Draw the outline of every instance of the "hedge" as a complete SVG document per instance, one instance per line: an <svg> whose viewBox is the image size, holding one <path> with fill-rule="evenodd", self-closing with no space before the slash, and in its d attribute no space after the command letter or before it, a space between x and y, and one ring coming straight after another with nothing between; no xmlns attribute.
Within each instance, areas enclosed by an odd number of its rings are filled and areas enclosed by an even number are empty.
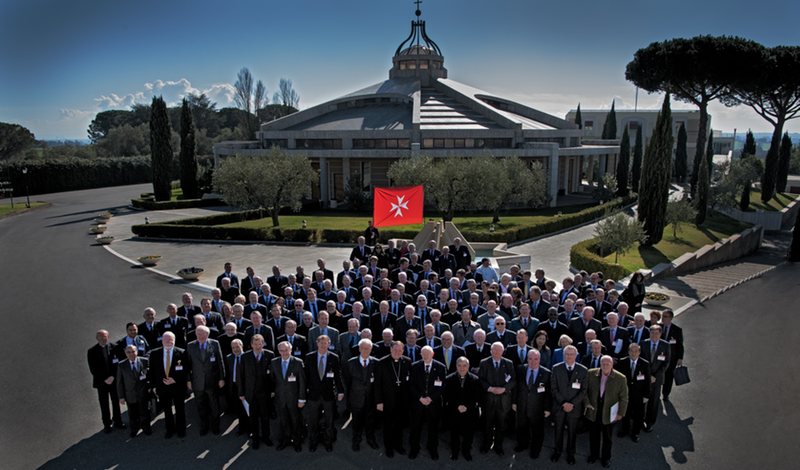
<svg viewBox="0 0 800 470"><path fill-rule="evenodd" d="M622 279L631 272L620 265L608 262L602 257L598 255L598 249L596 245L597 240L593 238L578 243L572 246L570 250L570 264L575 268L589 272L603 272L606 279L613 279L617 280Z"/></svg>
<svg viewBox="0 0 800 470"><path fill-rule="evenodd" d="M148 199L131 199L131 204L134 208L149 210L167 210L193 208L209 207L225 205L223 201L219 199L185 199L170 201L156 201Z"/></svg>
<svg viewBox="0 0 800 470"><path fill-rule="evenodd" d="M72 158L37 160L18 160L0 163L0 180L12 182L15 196L24 196L26 183L30 194L40 194L151 182L152 174L149 155L135 157L115 157L91 159ZM28 169L27 176L22 173L23 167Z"/></svg>

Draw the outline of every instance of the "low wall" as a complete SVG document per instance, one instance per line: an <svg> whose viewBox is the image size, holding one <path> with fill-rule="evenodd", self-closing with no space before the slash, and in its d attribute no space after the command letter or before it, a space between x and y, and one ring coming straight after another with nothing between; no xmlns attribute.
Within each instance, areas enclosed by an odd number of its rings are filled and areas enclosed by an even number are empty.
<svg viewBox="0 0 800 470"><path fill-rule="evenodd" d="M720 208L718 211L736 220L762 226L766 232L780 231L782 227L790 221L793 221L795 215L800 208L797 198L781 211L749 211L745 212L735 208Z"/></svg>
<svg viewBox="0 0 800 470"><path fill-rule="evenodd" d="M754 252L760 247L764 232L764 228L760 226L754 226L714 244L705 246L692 253L687 253L669 263L662 263L652 268L650 278L660 278L684 274L745 256Z"/></svg>

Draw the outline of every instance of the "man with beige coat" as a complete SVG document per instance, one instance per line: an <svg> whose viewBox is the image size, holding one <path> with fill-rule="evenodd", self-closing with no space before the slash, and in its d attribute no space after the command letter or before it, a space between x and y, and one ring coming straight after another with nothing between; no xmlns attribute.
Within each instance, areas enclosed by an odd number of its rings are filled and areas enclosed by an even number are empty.
<svg viewBox="0 0 800 470"><path fill-rule="evenodd" d="M628 403L628 391L625 376L621 373L613 369L613 360L611 356L605 354L600 361L600 368L590 369L588 373L587 393L584 398L585 415L590 423L590 454L587 463L595 463L599 456L604 469L610 466L613 425L625 415Z"/></svg>

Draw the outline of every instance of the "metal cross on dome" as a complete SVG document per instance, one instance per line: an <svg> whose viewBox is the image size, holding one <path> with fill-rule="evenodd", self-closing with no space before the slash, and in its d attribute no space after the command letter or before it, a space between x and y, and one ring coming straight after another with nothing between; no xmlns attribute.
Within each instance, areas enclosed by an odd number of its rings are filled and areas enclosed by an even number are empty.
<svg viewBox="0 0 800 470"><path fill-rule="evenodd" d="M421 12L420 5L422 2L422 0L415 0L414 2L416 5L416 9L415 13L417 17L421 16Z"/></svg>

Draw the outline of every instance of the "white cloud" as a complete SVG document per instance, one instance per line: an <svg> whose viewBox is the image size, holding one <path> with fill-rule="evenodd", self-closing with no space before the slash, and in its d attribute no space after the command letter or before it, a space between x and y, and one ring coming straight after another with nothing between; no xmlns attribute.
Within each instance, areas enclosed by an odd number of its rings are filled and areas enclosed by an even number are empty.
<svg viewBox="0 0 800 470"><path fill-rule="evenodd" d="M98 111L113 109L126 109L135 104L150 104L154 96L163 96L168 106L177 106L186 95L205 93L212 102L216 102L219 108L233 105L234 88L231 84L223 83L215 83L204 89L196 88L187 78L181 78L177 80L163 80L159 79L152 82L143 83L143 89L124 94L110 93L94 99L95 105Z"/></svg>

